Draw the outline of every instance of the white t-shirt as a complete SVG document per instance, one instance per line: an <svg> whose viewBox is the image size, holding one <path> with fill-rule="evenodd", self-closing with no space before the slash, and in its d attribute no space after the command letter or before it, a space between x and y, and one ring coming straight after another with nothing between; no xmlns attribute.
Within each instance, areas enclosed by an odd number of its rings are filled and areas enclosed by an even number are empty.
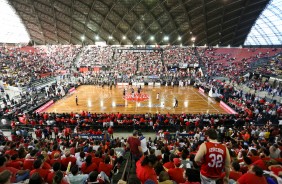
<svg viewBox="0 0 282 184"><path fill-rule="evenodd" d="M141 137L140 140L141 144L141 148L143 153L147 151L148 150L147 145L146 137Z"/></svg>

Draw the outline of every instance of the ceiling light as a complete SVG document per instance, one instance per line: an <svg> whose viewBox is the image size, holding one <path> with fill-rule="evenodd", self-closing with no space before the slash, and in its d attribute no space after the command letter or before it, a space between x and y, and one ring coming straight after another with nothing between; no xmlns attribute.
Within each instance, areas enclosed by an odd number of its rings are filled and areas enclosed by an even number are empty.
<svg viewBox="0 0 282 184"><path fill-rule="evenodd" d="M97 34L95 37L96 40L99 40L99 36Z"/></svg>
<svg viewBox="0 0 282 184"><path fill-rule="evenodd" d="M141 38L141 36L137 36L137 40L140 40Z"/></svg>
<svg viewBox="0 0 282 184"><path fill-rule="evenodd" d="M197 37L192 37L191 40L193 42L195 42L196 38Z"/></svg>
<svg viewBox="0 0 282 184"><path fill-rule="evenodd" d="M151 35L150 40L154 40L154 36L152 36Z"/></svg>
<svg viewBox="0 0 282 184"><path fill-rule="evenodd" d="M178 38L179 42L181 39L180 35Z"/></svg>
<svg viewBox="0 0 282 184"><path fill-rule="evenodd" d="M111 36L108 37L109 39L113 39L113 37Z"/></svg>
<svg viewBox="0 0 282 184"><path fill-rule="evenodd" d="M122 39L125 40L126 38L126 36L123 36Z"/></svg>
<svg viewBox="0 0 282 184"><path fill-rule="evenodd" d="M166 35L164 38L164 41L168 41L169 39L168 35L167 37Z"/></svg>
<svg viewBox="0 0 282 184"><path fill-rule="evenodd" d="M81 40L84 41L85 40L85 36L83 36L85 35L81 36Z"/></svg>

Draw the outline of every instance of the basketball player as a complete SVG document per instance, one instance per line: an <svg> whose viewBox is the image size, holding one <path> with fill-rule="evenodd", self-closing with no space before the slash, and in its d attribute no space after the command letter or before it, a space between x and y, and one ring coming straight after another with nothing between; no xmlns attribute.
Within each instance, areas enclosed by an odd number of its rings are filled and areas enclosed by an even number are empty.
<svg viewBox="0 0 282 184"><path fill-rule="evenodd" d="M201 144L197 153L195 157L195 162L199 165L201 165L200 175L201 179L201 183L208 184L216 184L220 178L222 173L224 169L226 174L223 180L224 184L228 184L229 180L230 168L230 157L228 149L217 141L217 132L213 129L208 129L205 134L207 137L207 142L205 142Z"/></svg>
<svg viewBox="0 0 282 184"><path fill-rule="evenodd" d="M178 101L175 97L175 103L174 108L177 107L178 107Z"/></svg>
<svg viewBox="0 0 282 184"><path fill-rule="evenodd" d="M159 100L159 93L157 93L156 99Z"/></svg>
<svg viewBox="0 0 282 184"><path fill-rule="evenodd" d="M78 105L78 97L76 96L75 102L76 100L76 105Z"/></svg>
<svg viewBox="0 0 282 184"><path fill-rule="evenodd" d="M134 98L134 88L131 88L132 98Z"/></svg>

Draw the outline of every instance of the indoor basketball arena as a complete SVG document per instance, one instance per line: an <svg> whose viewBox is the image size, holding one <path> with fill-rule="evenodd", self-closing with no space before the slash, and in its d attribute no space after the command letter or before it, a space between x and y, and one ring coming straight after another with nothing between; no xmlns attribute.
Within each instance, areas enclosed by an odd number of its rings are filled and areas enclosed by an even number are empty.
<svg viewBox="0 0 282 184"><path fill-rule="evenodd" d="M282 0L0 0L0 134L0 184L22 183L29 184L241 184L282 184L282 32Z"/></svg>

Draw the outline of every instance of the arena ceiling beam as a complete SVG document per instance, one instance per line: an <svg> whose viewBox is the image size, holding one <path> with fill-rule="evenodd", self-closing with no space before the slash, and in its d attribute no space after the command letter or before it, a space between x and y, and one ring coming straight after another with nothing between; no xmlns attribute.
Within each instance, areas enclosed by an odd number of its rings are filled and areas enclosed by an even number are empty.
<svg viewBox="0 0 282 184"><path fill-rule="evenodd" d="M258 17L270 0L201 0L163 0L159 1L143 0L134 1L122 0L109 0L105 1L101 0L8 0L14 8L24 23L31 38L38 44L67 44L81 44L83 35L85 38L85 44L95 44L95 35L110 44L156 45L177 44L192 45L191 37L195 37L194 45L214 45L218 44L224 46L238 46L243 44L252 26ZM163 40L165 36L168 36L168 41ZM137 39L139 35L141 39Z"/></svg>

